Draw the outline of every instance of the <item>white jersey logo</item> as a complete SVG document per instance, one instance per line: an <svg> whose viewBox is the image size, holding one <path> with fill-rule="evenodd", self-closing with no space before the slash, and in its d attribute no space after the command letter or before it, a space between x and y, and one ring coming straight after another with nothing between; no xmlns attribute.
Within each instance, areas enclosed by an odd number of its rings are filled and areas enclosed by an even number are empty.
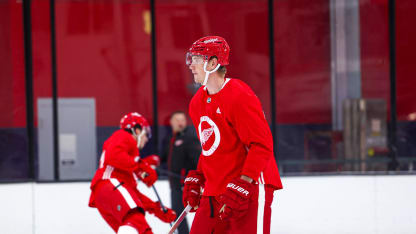
<svg viewBox="0 0 416 234"><path fill-rule="evenodd" d="M218 38L212 38L214 39L209 39L202 42L205 43L205 44L214 42L218 41Z"/></svg>
<svg viewBox="0 0 416 234"><path fill-rule="evenodd" d="M214 131L214 128L212 127L207 129L206 129L202 131L201 138L201 142L202 146L204 146L206 142L210 137Z"/></svg>
<svg viewBox="0 0 416 234"><path fill-rule="evenodd" d="M217 114L221 114L221 112L219 108L219 106L216 111Z"/></svg>
<svg viewBox="0 0 416 234"><path fill-rule="evenodd" d="M209 156L213 154L218 147L220 143L220 133L218 128L216 124L207 116L203 116L200 118L200 122L198 128L199 135L202 147L202 154L205 156ZM212 136L215 137L214 143L212 144L208 150L203 149L209 146L205 144L207 143L207 142ZM201 129L202 127L202 122L206 122L210 127L203 130Z"/></svg>

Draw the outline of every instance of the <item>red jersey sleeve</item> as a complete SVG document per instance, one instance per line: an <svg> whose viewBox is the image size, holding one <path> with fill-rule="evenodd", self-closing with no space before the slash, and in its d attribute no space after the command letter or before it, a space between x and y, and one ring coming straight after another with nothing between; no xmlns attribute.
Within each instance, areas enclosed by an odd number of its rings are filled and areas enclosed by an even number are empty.
<svg viewBox="0 0 416 234"><path fill-rule="evenodd" d="M248 152L242 171L242 175L246 175L255 180L257 180L260 174L265 168L269 161L273 156L273 143L271 131L267 122L260 102L258 98L250 88L246 86L246 90L237 95L231 107L230 115L231 117L231 123L234 127L240 139L247 148Z"/></svg>
<svg viewBox="0 0 416 234"><path fill-rule="evenodd" d="M139 153L136 147L135 142L133 138L131 140L126 137L120 139L115 143L107 145L109 146L104 150L106 150L105 155L107 164L119 169L131 172L135 171L138 167L137 161L135 161L135 157L139 155Z"/></svg>

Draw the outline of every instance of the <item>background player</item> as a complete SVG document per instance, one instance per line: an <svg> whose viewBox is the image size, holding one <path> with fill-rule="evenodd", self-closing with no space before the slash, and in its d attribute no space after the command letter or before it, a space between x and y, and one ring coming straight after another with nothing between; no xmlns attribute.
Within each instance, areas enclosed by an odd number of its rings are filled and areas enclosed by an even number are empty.
<svg viewBox="0 0 416 234"><path fill-rule="evenodd" d="M139 155L139 149L143 148L147 142L150 135L150 128L146 119L136 112L125 115L120 122L120 129L113 133L112 136L105 141L98 169L91 183L91 193L89 206L97 208L100 214L116 233L121 234L148 234L152 233L151 229L145 219L145 211L154 215L165 222L171 222L175 219L176 215L174 211L168 208L164 213L159 202L154 202L141 193L137 189L137 182L139 178L148 186L152 186L157 179L157 174L146 161L141 159Z"/></svg>

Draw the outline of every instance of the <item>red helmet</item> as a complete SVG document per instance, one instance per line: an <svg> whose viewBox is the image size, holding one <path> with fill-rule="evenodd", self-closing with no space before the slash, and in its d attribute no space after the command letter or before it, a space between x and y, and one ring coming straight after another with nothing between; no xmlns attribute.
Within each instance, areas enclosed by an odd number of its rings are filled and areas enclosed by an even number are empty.
<svg viewBox="0 0 416 234"><path fill-rule="evenodd" d="M218 59L218 63L223 66L229 64L229 58L230 48L228 44L223 37L215 36L208 36L197 40L192 45L187 54L186 63L188 65L192 64L192 56L198 56L196 55L204 56L204 60L207 60L213 56L216 56Z"/></svg>
<svg viewBox="0 0 416 234"><path fill-rule="evenodd" d="M146 131L147 134L150 139L151 135L151 131L150 126L148 122L143 116L136 112L132 112L130 113L125 115L121 118L120 123L120 128L125 129L131 129L137 125L139 125L142 129L142 130Z"/></svg>

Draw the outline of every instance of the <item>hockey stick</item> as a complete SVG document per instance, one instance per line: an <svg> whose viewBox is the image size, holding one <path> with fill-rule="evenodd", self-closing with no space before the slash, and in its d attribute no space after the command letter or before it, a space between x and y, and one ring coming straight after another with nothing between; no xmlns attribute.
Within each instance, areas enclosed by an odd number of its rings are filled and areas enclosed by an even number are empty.
<svg viewBox="0 0 416 234"><path fill-rule="evenodd" d="M160 197L153 183L152 187L154 192L155 193L159 203L161 207L163 212L166 213L167 211L166 207L164 206ZM144 178L148 176L146 172L143 172L141 175L142 178ZM172 223L169 223L171 227L172 227Z"/></svg>
<svg viewBox="0 0 416 234"><path fill-rule="evenodd" d="M157 191L154 185L152 185L152 187L156 195L162 209L165 214L167 211L167 210L163 204ZM172 223L169 223L171 227L173 226Z"/></svg>
<svg viewBox="0 0 416 234"><path fill-rule="evenodd" d="M157 197L159 203L164 213L168 212L167 211L167 210L163 204L157 191L153 183L152 185L153 191L154 191ZM147 177L149 175L145 172L144 172L139 176L143 179ZM172 227L172 224L171 225Z"/></svg>
<svg viewBox="0 0 416 234"><path fill-rule="evenodd" d="M168 234L173 234L185 218L186 216L192 208L189 204L185 207L185 208L181 214L175 222L171 228Z"/></svg>
<svg viewBox="0 0 416 234"><path fill-rule="evenodd" d="M157 191L154 185L152 185L152 187L156 195L162 209L165 214L167 211L167 210L163 204ZM172 227L172 224L171 225Z"/></svg>

